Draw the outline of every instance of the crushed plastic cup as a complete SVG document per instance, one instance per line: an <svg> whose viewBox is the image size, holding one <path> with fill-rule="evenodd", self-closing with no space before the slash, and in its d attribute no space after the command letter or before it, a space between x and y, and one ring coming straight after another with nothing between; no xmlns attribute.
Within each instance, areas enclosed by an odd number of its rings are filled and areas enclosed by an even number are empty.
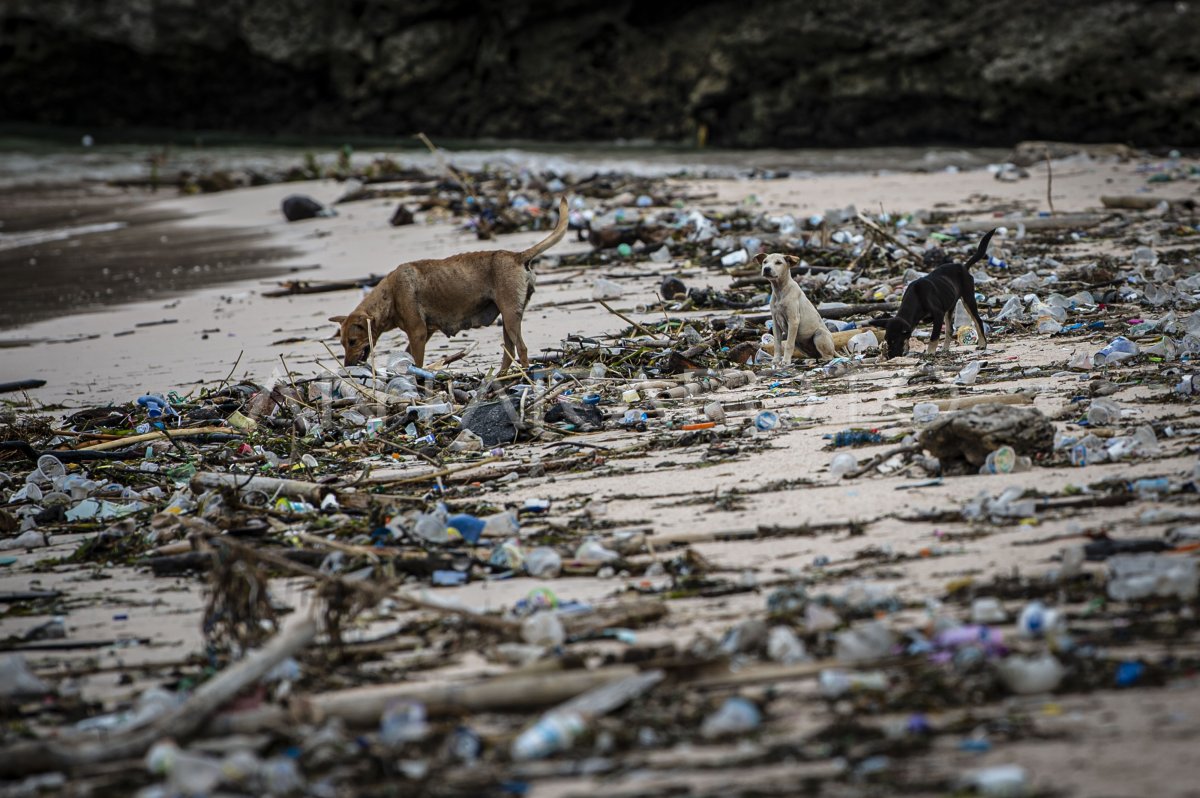
<svg viewBox="0 0 1200 798"><path fill-rule="evenodd" d="M806 660L807 656L804 644L790 627L779 625L771 628L768 634L767 645L767 657L773 661L785 664L794 664Z"/></svg>
<svg viewBox="0 0 1200 798"><path fill-rule="evenodd" d="M1139 354L1139 349L1136 344L1123 336L1119 336L1093 356L1093 362L1096 367L1101 367L1115 364Z"/></svg>
<svg viewBox="0 0 1200 798"><path fill-rule="evenodd" d="M549 647L562 645L566 638L566 634L564 626L556 613L552 611L541 611L530 616L523 621L521 627L522 639L528 644Z"/></svg>
<svg viewBox="0 0 1200 798"><path fill-rule="evenodd" d="M971 361L959 372L954 383L964 385L973 385L977 378L981 368L980 361Z"/></svg>
<svg viewBox="0 0 1200 798"><path fill-rule="evenodd" d="M778 427L780 422L778 414L773 411L767 410L762 410L755 418L755 425L758 430L763 431L769 431Z"/></svg>
<svg viewBox="0 0 1200 798"><path fill-rule="evenodd" d="M1005 445L987 454L981 473L1013 473L1017 460L1016 451L1010 446Z"/></svg>
<svg viewBox="0 0 1200 798"><path fill-rule="evenodd" d="M592 297L593 300L601 300L618 299L623 296L623 290L622 286L614 281L603 278L597 278L593 284Z"/></svg>
<svg viewBox="0 0 1200 798"><path fill-rule="evenodd" d="M1131 260L1135 267L1145 269L1154 267L1158 262L1158 258L1157 254L1153 248L1146 246L1140 246L1135 248L1131 256Z"/></svg>
<svg viewBox="0 0 1200 798"><path fill-rule="evenodd" d="M716 711L705 718L700 727L700 735L707 739L711 739L753 731L762 724L762 713L755 704L747 699L735 696L727 699Z"/></svg>
<svg viewBox="0 0 1200 798"><path fill-rule="evenodd" d="M713 401L706 404L703 409L704 414L707 419L718 424L724 423L725 419L725 411L720 401Z"/></svg>
<svg viewBox="0 0 1200 798"><path fill-rule="evenodd" d="M562 571L562 558L555 549L548 547L538 547L527 553L524 560L524 567L528 574L536 578L556 578Z"/></svg>
<svg viewBox="0 0 1200 798"><path fill-rule="evenodd" d="M829 470L832 476L839 478L843 475L852 471L858 467L858 462L856 457L852 454L848 452L840 452L833 457L829 466Z"/></svg>
<svg viewBox="0 0 1200 798"><path fill-rule="evenodd" d="M390 747L400 747L411 742L418 742L428 736L430 730L424 704L416 701L399 701L391 704L386 708L381 716L379 738L384 745Z"/></svg>
<svg viewBox="0 0 1200 798"><path fill-rule="evenodd" d="M1026 695L1049 692L1057 688L1065 675L1065 670L1061 663L1051 654L1047 652L1039 656L1029 657L1018 655L1011 655L997 665L997 670L1008 689L1017 695Z"/></svg>
<svg viewBox="0 0 1200 798"><path fill-rule="evenodd" d="M869 331L864 331L853 336L847 344L848 351L853 354L862 353L878 346L878 341L874 333Z"/></svg>
<svg viewBox="0 0 1200 798"><path fill-rule="evenodd" d="M1087 414L1088 424L1094 426L1108 426L1119 422L1122 414L1121 406L1114 400L1105 398L1096 398L1091 401Z"/></svg>
<svg viewBox="0 0 1200 798"><path fill-rule="evenodd" d="M65 476L66 472L66 468L62 462L52 455L44 454L37 459L37 470L43 479L52 483L56 479Z"/></svg>
<svg viewBox="0 0 1200 798"><path fill-rule="evenodd" d="M939 413L939 409L937 403L925 402L914 405L913 418L914 423L921 425L927 424L933 421Z"/></svg>

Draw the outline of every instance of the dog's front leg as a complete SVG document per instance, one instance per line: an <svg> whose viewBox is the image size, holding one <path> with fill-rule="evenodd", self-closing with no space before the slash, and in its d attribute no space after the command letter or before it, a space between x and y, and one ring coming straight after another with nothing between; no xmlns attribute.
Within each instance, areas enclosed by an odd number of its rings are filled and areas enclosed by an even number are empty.
<svg viewBox="0 0 1200 798"><path fill-rule="evenodd" d="M943 346L944 352L949 353L951 348L951 344L954 337L953 318L953 311L945 313L945 325L946 335Z"/></svg>
<svg viewBox="0 0 1200 798"><path fill-rule="evenodd" d="M782 313L773 312L772 316L774 340L774 350L772 358L772 365L777 368L782 364L784 356L785 344L788 334L785 318Z"/></svg>
<svg viewBox="0 0 1200 798"><path fill-rule="evenodd" d="M786 367L792 364L794 356L795 344L800 327L799 312L789 311L787 314L787 334L785 338L783 366Z"/></svg>

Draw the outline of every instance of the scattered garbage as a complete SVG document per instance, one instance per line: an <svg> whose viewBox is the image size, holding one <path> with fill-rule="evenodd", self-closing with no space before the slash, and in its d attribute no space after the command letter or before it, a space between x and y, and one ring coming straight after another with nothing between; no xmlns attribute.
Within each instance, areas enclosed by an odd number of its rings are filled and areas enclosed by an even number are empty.
<svg viewBox="0 0 1200 798"><path fill-rule="evenodd" d="M81 772L143 794L324 794L354 788L480 794L521 791L540 779L656 771L659 755L676 774L689 744L728 741L740 769L765 761L756 736L773 733L799 694L812 689L800 760L836 762L819 781L876 782L882 791L1022 795L1033 791L1023 768L1002 765L913 785L906 760L932 748L1001 755L1010 742L1043 739L1042 719L985 709L1028 695L1048 718L1053 697L1186 684L1195 663L1174 644L1189 629L1200 587L1196 543L1192 360L1200 356L1199 285L1185 240L1197 228L1184 204L1080 225L1061 216L1012 215L975 272L990 359L978 360L976 324L956 308L949 352L877 362L881 314L893 313L908 281L969 249L976 220L933 212L876 215L845 208L797 218L748 203L733 209L697 205L673 183L627 176L462 172L464 182L379 166L381 179L348 184L345 197L397 200L391 225L452 218L479 237L545 229L554 191L570 195L572 225L592 251L545 256L554 280L574 281L575 303L611 302L611 329L576 331L506 375L467 367L454 349L428 351L423 368L381 344L374 362L254 381L250 374L172 392L151 384L106 407L38 410L20 401L0 406L0 565L25 580L4 593L10 652L0 659L0 704L13 708L0 773L36 786L49 750L72 781ZM788 370L770 365L778 338L753 256L778 251L797 257L796 276L820 309L840 356L818 360L800 344ZM170 606L195 598L192 650L163 646L140 594ZM90 771L95 744L132 740L146 772ZM122 694L96 696L89 675L118 671ZM1113 251L1101 257L1061 245L1091 237ZM133 592L102 582L118 569L137 576ZM71 620L85 600L112 625ZM1002 559L978 542L994 534L1016 554ZM1021 167L1003 165L998 179L1020 179Z"/></svg>

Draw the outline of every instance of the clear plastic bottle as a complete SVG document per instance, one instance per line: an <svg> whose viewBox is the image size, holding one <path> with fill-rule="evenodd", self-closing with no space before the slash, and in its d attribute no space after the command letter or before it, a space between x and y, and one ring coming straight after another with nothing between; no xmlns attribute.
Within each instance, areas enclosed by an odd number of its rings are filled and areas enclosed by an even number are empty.
<svg viewBox="0 0 1200 798"><path fill-rule="evenodd" d="M584 719L579 712L553 711L544 715L532 726L521 733L512 744L511 753L513 759L518 761L542 758L569 748L586 727Z"/></svg>

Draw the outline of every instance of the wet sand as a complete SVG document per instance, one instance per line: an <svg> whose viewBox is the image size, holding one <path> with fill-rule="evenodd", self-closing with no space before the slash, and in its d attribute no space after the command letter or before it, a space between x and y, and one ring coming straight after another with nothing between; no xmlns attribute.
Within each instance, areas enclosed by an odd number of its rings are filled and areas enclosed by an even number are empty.
<svg viewBox="0 0 1200 798"><path fill-rule="evenodd" d="M209 285L259 278L286 270L280 264L296 258L298 251L271 243L262 232L211 227L182 228L177 224L187 213L153 208L153 194L84 186L16 190L0 193L0 331L49 319L60 320L90 310L151 300L167 300ZM67 324L59 335L70 336Z"/></svg>

